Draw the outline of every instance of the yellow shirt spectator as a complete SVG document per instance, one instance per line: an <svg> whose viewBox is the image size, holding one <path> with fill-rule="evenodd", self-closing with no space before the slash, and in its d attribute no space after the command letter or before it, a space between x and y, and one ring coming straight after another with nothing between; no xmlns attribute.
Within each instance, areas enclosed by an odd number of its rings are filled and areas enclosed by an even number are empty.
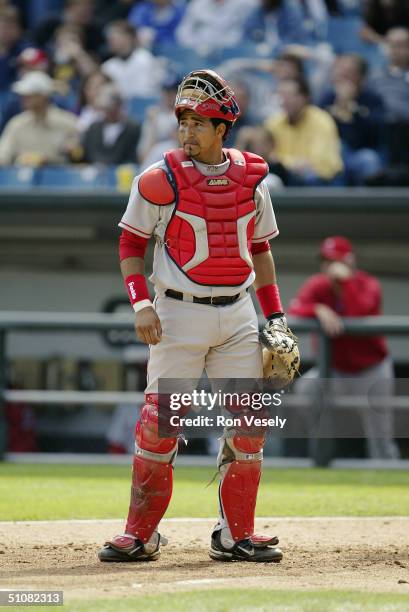
<svg viewBox="0 0 409 612"><path fill-rule="evenodd" d="M336 124L328 112L309 104L308 92L303 82L295 80L288 80L281 83L278 90L283 108L283 112L267 120L265 125L275 139L275 153L278 160L291 171L300 174L311 171L323 180L330 180L343 170L343 164L340 151L341 145Z"/></svg>

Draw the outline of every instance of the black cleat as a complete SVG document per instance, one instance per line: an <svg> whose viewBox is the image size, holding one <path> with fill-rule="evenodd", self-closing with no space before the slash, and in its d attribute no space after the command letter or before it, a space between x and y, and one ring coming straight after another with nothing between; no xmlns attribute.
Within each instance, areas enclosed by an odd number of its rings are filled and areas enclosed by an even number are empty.
<svg viewBox="0 0 409 612"><path fill-rule="evenodd" d="M102 549L99 550L98 555L99 560L103 562L127 562L150 561L158 559L161 552L160 550L161 538L157 533L157 542L156 547L149 543L147 551L142 541L131 535L126 534L115 536L112 540L105 543ZM163 537L161 542L165 543Z"/></svg>
<svg viewBox="0 0 409 612"><path fill-rule="evenodd" d="M278 542L278 538L265 538L256 536L244 539L238 542L230 549L225 548L221 542L221 530L213 532L211 540L211 548L208 554L212 559L222 561L234 561L261 562L281 562L283 555L281 549L275 547Z"/></svg>

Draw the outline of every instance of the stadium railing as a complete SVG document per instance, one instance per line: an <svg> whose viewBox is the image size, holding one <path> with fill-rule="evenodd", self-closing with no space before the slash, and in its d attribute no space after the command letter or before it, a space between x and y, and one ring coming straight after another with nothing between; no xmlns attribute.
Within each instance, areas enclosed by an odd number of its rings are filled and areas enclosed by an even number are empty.
<svg viewBox="0 0 409 612"><path fill-rule="evenodd" d="M87 404L103 405L123 403L140 403L143 399L143 393L123 392L88 392L31 390L19 391L6 389L7 343L7 338L10 333L17 332L31 333L36 332L64 331L69 333L96 332L111 330L124 331L133 330L133 317L125 314L68 313L64 314L49 312L10 312L2 311L0 317L0 458L4 455L6 440L5 422L2 413L2 406L5 401L14 403L23 401L38 405ZM344 318L345 333L352 335L369 335L382 334L399 336L409 334L409 316L380 316L376 317ZM318 340L317 363L320 379L330 378L331 342L316 320L290 317L289 322L292 329L298 334L315 332ZM316 465L328 465L332 457L333 450L329 440L324 440L314 458ZM390 408L409 409L409 397L400 396L392 399ZM351 407L351 400L358 407L363 398L349 396L347 404ZM344 407L340 397L335 407ZM260 326L264 322L260 319Z"/></svg>

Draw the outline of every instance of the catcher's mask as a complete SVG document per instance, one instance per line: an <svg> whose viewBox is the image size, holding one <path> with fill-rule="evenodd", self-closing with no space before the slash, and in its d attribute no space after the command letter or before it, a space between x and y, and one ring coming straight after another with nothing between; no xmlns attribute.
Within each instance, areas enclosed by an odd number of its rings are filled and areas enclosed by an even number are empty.
<svg viewBox="0 0 409 612"><path fill-rule="evenodd" d="M240 110L234 92L225 80L215 72L211 70L201 70L191 72L185 76L179 86L176 97L175 108L175 113L178 120L183 110L188 109L192 110L198 114L207 117L220 119L234 123L240 115Z"/></svg>

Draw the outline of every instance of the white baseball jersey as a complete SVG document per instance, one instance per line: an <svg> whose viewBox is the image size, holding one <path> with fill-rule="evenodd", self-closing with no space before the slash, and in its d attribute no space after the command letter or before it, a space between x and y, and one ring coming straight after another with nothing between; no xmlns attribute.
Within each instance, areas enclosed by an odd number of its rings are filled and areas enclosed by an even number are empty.
<svg viewBox="0 0 409 612"><path fill-rule="evenodd" d="M141 174L134 179L126 211L118 225L124 229L146 239L154 236L156 241L152 274L149 279L154 285L156 295L163 295L166 289L171 289L200 297L210 297L234 295L244 290L254 282L255 274L253 269L245 282L239 286L204 286L191 281L177 266L169 256L163 241L167 225L172 215L175 203L163 206L151 204L140 195L138 188L138 184ZM279 232L277 226L270 195L264 179L257 187L255 194L255 201L256 209L254 234L252 242L259 243L277 236ZM192 160L199 172L206 176L217 176L226 173L230 163L229 159L218 165L208 165ZM167 169L163 159L149 167L145 172L157 168Z"/></svg>

